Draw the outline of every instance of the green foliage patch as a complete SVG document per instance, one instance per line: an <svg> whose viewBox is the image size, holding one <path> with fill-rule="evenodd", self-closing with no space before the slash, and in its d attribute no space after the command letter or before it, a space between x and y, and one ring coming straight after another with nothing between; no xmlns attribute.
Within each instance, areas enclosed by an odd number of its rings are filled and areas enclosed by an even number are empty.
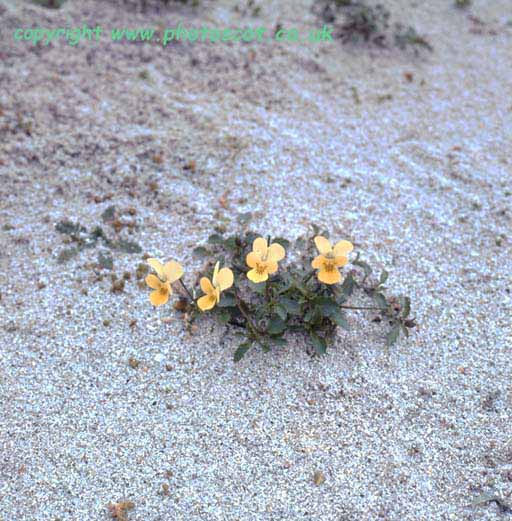
<svg viewBox="0 0 512 521"><path fill-rule="evenodd" d="M215 259L207 262L197 280L204 274L210 273L215 261L230 267L234 274L234 284L222 293L218 305L211 311L221 324L235 329L240 339L240 344L234 355L234 362L241 360L252 348L257 346L266 352L286 345L291 335L298 334L303 335L309 340L310 354L322 355L326 353L338 329L349 330L351 326L348 312L370 312L371 321L387 326L386 341L387 347L395 344L401 335L409 336L410 329L416 326L415 319L410 317L411 309L410 297L405 296L395 297L386 295L387 272L383 271L376 277L371 266L357 254L341 284L324 284L317 279L315 270L311 270L311 259L315 257L314 237L321 233L317 226L313 226L313 235L299 237L294 241L281 237L267 238L268 243L280 243L286 250L299 252L265 282L253 283L247 277L246 257L258 235L250 230L231 235L217 231L211 235L206 243L195 248L194 253L197 257ZM196 287L180 298L180 309L186 312L187 323L192 324L203 314L194 301L200 290ZM324 230L323 237L329 236Z"/></svg>

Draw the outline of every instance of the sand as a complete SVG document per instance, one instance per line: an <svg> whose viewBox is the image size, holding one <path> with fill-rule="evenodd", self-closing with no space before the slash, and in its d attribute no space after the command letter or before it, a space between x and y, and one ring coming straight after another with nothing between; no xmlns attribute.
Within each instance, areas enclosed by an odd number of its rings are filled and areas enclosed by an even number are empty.
<svg viewBox="0 0 512 521"><path fill-rule="evenodd" d="M217 27L255 25L309 28L319 25L306 2L261 2L258 16L233 10L236 3L221 1L197 10L179 6L139 13L122 10L119 3L84 0L54 11L19 1L0 0L0 132L0 521L109 520L108 503L134 501L128 521L208 520L457 521L507 519L496 503L466 506L483 494L495 494L512 505L512 301L512 226L511 93L512 11L507 0L475 1L469 10L454 9L452 1L388 2L394 20L413 26L433 44L434 52L413 53L361 45L221 44L126 45L105 41L71 47L62 41L38 48L12 39L14 28L82 25L172 27L178 22ZM292 337L289 347L266 354L253 349L239 365L231 361L238 339L206 316L193 336L170 306L154 310L133 276L143 253L182 261L189 283L202 263L191 252L221 222L232 228L239 212L254 212L253 227L263 234L299 236L312 221L329 228L334 237L349 239L376 269L388 268L390 292L410 295L419 328L388 351L384 346L385 331L361 312L350 315L351 332L340 332L327 357L311 358L301 337ZM112 204L127 212L121 235L140 244L142 253L115 253L113 272L131 274L123 292L112 293L109 272L100 280L93 266L104 246L87 249L64 264L56 262L65 242L54 226L63 219L78 221L89 229L101 223L101 213ZM326 481L313 483L319 471Z"/></svg>

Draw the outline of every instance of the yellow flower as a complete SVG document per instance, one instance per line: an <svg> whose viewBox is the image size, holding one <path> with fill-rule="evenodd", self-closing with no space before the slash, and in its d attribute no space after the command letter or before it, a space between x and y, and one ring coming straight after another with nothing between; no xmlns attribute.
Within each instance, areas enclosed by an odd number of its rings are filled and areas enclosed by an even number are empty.
<svg viewBox="0 0 512 521"><path fill-rule="evenodd" d="M175 261L168 262L164 265L154 258L147 259L147 263L153 268L157 275L151 274L147 276L145 280L148 286L154 290L150 295L150 301L155 306L159 306L167 303L172 292L171 284L181 278L183 274L183 269L181 265Z"/></svg>
<svg viewBox="0 0 512 521"><path fill-rule="evenodd" d="M246 258L247 265L252 269L247 273L247 277L254 283L266 282L267 278L278 270L278 261L282 260L286 254L285 249L279 243L273 243L268 246L266 239L259 237L253 241L253 251L248 254Z"/></svg>
<svg viewBox="0 0 512 521"><path fill-rule="evenodd" d="M233 272L228 268L223 268L219 270L219 262L217 262L214 269L213 277L211 282L207 277L202 277L200 281L200 286L205 295L198 299L197 304L202 311L206 311L212 309L220 300L220 295L222 291L230 288L233 284L234 279Z"/></svg>
<svg viewBox="0 0 512 521"><path fill-rule="evenodd" d="M353 250L353 245L348 241L344 240L340 241L333 247L328 239L322 236L318 236L314 238L315 244L320 254L312 262L312 267L319 270L317 275L318 280L326 284L335 284L341 282L342 278L338 268L342 267L348 263L348 259L347 254Z"/></svg>

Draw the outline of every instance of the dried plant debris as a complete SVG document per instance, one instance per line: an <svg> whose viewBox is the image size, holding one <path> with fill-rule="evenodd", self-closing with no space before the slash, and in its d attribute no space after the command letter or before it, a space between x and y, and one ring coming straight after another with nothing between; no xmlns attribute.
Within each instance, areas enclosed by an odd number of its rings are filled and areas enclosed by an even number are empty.
<svg viewBox="0 0 512 521"><path fill-rule="evenodd" d="M433 51L431 44L412 27L405 27L397 23L391 24L391 12L382 4L369 5L363 0L317 0L313 5L313 11L326 23L334 27L333 35L344 43L354 43L365 42L380 47L389 47L393 44L401 49L412 48L417 52L418 48L424 48Z"/></svg>
<svg viewBox="0 0 512 521"><path fill-rule="evenodd" d="M66 242L73 245L61 251L58 257L58 263L63 263L68 261L74 257L82 250L96 247L99 242L110 249L126 253L140 253L142 250L139 244L133 241L120 237L110 238L101 226L96 226L89 232L83 225L67 220L63 220L57 223L55 227L56 231L66 236ZM113 265L112 257L101 252L98 258L98 266L108 269L112 269ZM111 215L115 215L115 210L107 209L102 216L105 223L117 222L108 220ZM119 232L121 228L114 226L115 233Z"/></svg>
<svg viewBox="0 0 512 521"><path fill-rule="evenodd" d="M108 509L112 518L118 521L129 521L127 516L129 511L133 509L136 505L131 501L122 501L117 503L109 503L107 506Z"/></svg>
<svg viewBox="0 0 512 521"><path fill-rule="evenodd" d="M418 47L422 47L429 50L429 51L433 52L433 48L429 42L425 38L418 34L416 30L412 27L406 27L396 23L394 37L396 46L404 50L410 46L414 47L416 51Z"/></svg>
<svg viewBox="0 0 512 521"><path fill-rule="evenodd" d="M317 471L314 473L313 480L313 481L316 486L319 486L325 482L325 476L322 471Z"/></svg>

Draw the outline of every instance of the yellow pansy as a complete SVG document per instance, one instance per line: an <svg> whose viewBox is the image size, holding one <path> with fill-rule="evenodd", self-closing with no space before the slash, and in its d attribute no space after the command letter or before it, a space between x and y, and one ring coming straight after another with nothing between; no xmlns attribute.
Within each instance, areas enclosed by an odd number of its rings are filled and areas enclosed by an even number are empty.
<svg viewBox="0 0 512 521"><path fill-rule="evenodd" d="M215 266L212 281L211 281L206 277L202 277L200 281L200 286L205 295L198 299L197 304L202 311L206 311L212 309L220 300L220 296L221 292L229 288L233 285L234 279L233 272L228 268L223 268L219 270L219 262L217 262Z"/></svg>
<svg viewBox="0 0 512 521"><path fill-rule="evenodd" d="M150 258L146 261L155 271L156 275L152 274L148 275L145 280L148 286L153 289L149 297L151 302L155 306L159 306L167 303L172 292L171 284L181 278L183 274L183 268L177 261L169 261L164 265L154 258Z"/></svg>
<svg viewBox="0 0 512 521"><path fill-rule="evenodd" d="M349 241L341 240L333 247L328 239L322 236L317 236L313 239L320 254L312 262L312 267L319 270L317 276L319 281L328 284L335 284L341 282L342 278L339 268L347 264L348 260L347 255L353 250L353 246Z"/></svg>
<svg viewBox="0 0 512 521"><path fill-rule="evenodd" d="M266 282L267 278L278 270L278 262L284 258L286 254L285 249L278 243L267 244L267 240L261 236L253 241L253 250L247 255L246 260L247 265L252 269L247 273L247 277L254 283Z"/></svg>

